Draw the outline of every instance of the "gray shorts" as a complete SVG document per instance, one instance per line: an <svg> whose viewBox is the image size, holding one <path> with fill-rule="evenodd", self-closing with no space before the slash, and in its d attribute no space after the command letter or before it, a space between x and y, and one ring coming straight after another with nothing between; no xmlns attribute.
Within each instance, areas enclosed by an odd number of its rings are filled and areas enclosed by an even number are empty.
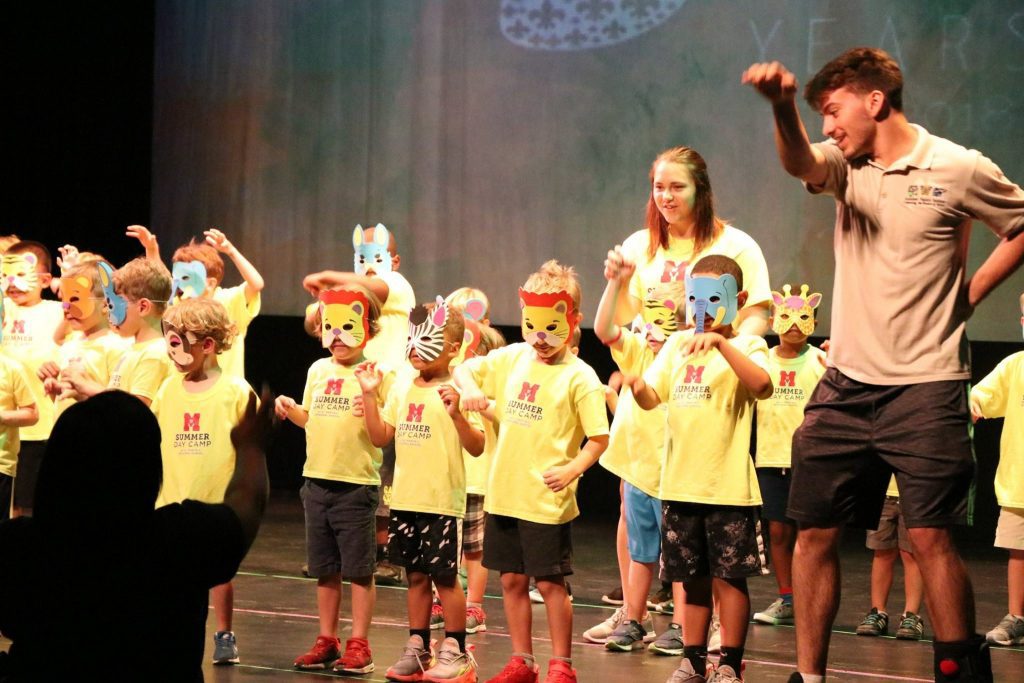
<svg viewBox="0 0 1024 683"><path fill-rule="evenodd" d="M899 498L887 496L884 503L880 519L876 530L867 530L866 535L866 547L872 550L887 550L896 548L912 554L912 547L900 507Z"/></svg>
<svg viewBox="0 0 1024 683"><path fill-rule="evenodd" d="M895 474L900 494L900 506L907 527L941 527L968 522L974 474L966 385L964 381L943 381L888 386L865 384L848 377L830 367L818 383L805 409L804 420L793 436L792 460L793 471L787 516L808 526L834 526L844 524L867 529L876 528L891 475Z"/></svg>
<svg viewBox="0 0 1024 683"><path fill-rule="evenodd" d="M315 479L307 479L300 492L305 514L307 559L309 576L316 577L338 574L348 578L359 578L373 575L376 561L375 520L374 514L378 503L378 490L377 486Z"/></svg>

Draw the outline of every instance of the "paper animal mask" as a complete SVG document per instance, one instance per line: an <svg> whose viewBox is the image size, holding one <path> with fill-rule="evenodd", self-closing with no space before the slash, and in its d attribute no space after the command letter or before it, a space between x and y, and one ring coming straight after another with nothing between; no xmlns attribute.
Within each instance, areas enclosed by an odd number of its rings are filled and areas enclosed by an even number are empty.
<svg viewBox="0 0 1024 683"><path fill-rule="evenodd" d="M465 320L465 326L463 340L458 354L452 362L452 367L476 356L481 339L480 322L486 313L486 305L481 299L468 299L463 309L463 313Z"/></svg>
<svg viewBox="0 0 1024 683"><path fill-rule="evenodd" d="M409 337L407 347L407 355L414 350L419 358L427 363L432 362L440 356L444 348L444 334L449 314L448 304L438 295L435 304L432 308L422 305L416 307L410 312L409 323Z"/></svg>
<svg viewBox="0 0 1024 683"><path fill-rule="evenodd" d="M166 321L162 321L162 329L169 357L176 363L182 366L186 366L192 363L194 359L192 348L199 340L190 332L183 332L178 328L172 324Z"/></svg>
<svg viewBox="0 0 1024 683"><path fill-rule="evenodd" d="M713 321L712 327L733 323L738 311L737 295L738 287L735 277L730 274L723 274L716 277L707 276L697 277L687 275L685 280L687 296L687 317L695 326L695 334L705 333L705 316L710 316Z"/></svg>
<svg viewBox="0 0 1024 683"><path fill-rule="evenodd" d="M663 342L680 328L676 312L682 304L682 297L674 296L663 288L657 287L652 290L645 299L643 304L642 315L644 322L644 333L657 342Z"/></svg>
<svg viewBox="0 0 1024 683"><path fill-rule="evenodd" d="M182 299L200 298L206 290L207 271L202 261L189 261L187 262L174 262L172 268L172 299L176 294Z"/></svg>
<svg viewBox="0 0 1024 683"><path fill-rule="evenodd" d="M96 300L92 294L93 281L83 274L78 276L62 278L60 292L63 308L67 313L68 317L78 320L86 319L95 312Z"/></svg>
<svg viewBox="0 0 1024 683"><path fill-rule="evenodd" d="M373 228L372 241L365 240L366 233L361 225L357 225L353 232L354 262L354 272L360 275L366 275L368 270L377 275L391 272L392 268L391 254L388 250L390 234L383 224L379 223Z"/></svg>
<svg viewBox="0 0 1024 683"><path fill-rule="evenodd" d="M570 342L576 324L573 299L568 292L562 291L551 293L533 293L520 288L519 293L522 318L521 328L524 340L531 345L542 343L556 349Z"/></svg>
<svg viewBox="0 0 1024 683"><path fill-rule="evenodd" d="M119 326L123 324L126 318L127 312L127 299L116 293L113 280L113 268L107 262L99 261L97 264L101 286L102 286L107 307L108 320L112 326Z"/></svg>
<svg viewBox="0 0 1024 683"><path fill-rule="evenodd" d="M12 287L22 292L28 292L33 290L38 286L39 274L37 270L38 260L37 256L30 252L14 254L4 254L0 268L3 280L3 290Z"/></svg>
<svg viewBox="0 0 1024 683"><path fill-rule="evenodd" d="M321 340L324 348L329 348L336 339L349 348L364 348L369 339L369 304L366 296L362 293L348 290L324 290L319 295L321 322Z"/></svg>
<svg viewBox="0 0 1024 683"><path fill-rule="evenodd" d="M802 284L799 296L791 293L791 288L790 284L784 284L782 293L772 291L774 310L771 328L779 335L785 334L795 324L804 335L808 336L815 330L815 310L819 305L822 299L822 294L816 293L808 295L809 289L808 284Z"/></svg>

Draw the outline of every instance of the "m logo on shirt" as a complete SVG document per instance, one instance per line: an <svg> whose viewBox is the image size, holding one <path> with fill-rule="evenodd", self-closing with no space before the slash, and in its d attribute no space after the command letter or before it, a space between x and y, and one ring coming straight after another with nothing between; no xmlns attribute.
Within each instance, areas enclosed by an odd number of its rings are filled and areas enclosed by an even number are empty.
<svg viewBox="0 0 1024 683"><path fill-rule="evenodd" d="M340 395L344 380L342 379L328 379L324 393L326 395Z"/></svg>
<svg viewBox="0 0 1024 683"><path fill-rule="evenodd" d="M705 366L697 366L687 365L685 374L684 383L688 384L701 383L702 381L702 376Z"/></svg>
<svg viewBox="0 0 1024 683"><path fill-rule="evenodd" d="M517 399L533 403L535 402L537 393L540 387L538 384L531 384L527 382L523 382L521 390Z"/></svg>
<svg viewBox="0 0 1024 683"><path fill-rule="evenodd" d="M194 431L198 432L200 429L200 413L184 413L183 417L184 419L183 431Z"/></svg>
<svg viewBox="0 0 1024 683"><path fill-rule="evenodd" d="M681 282L685 281L685 272L689 262L683 262L677 263L671 260L666 260L664 263L663 272L661 278L661 283L674 282Z"/></svg>
<svg viewBox="0 0 1024 683"><path fill-rule="evenodd" d="M778 386L783 387L795 387L795 379L796 371L780 371L779 378L779 382Z"/></svg>
<svg viewBox="0 0 1024 683"><path fill-rule="evenodd" d="M422 422L422 418L424 410L425 404L416 404L410 403L406 420L406 422Z"/></svg>
<svg viewBox="0 0 1024 683"><path fill-rule="evenodd" d="M25 334L25 320L14 320L12 326L11 334Z"/></svg>

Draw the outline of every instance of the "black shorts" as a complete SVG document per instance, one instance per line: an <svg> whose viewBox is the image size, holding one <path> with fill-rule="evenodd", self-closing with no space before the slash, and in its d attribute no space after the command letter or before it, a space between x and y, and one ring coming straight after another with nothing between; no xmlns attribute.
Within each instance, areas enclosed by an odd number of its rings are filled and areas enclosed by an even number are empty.
<svg viewBox="0 0 1024 683"><path fill-rule="evenodd" d="M483 564L487 569L528 575L534 577L565 576L572 574L572 545L571 522L560 524L546 524L527 521L517 518L487 513L485 525Z"/></svg>
<svg viewBox="0 0 1024 683"><path fill-rule="evenodd" d="M13 496L15 507L30 509L34 507L34 497L40 468L45 452L47 441L21 441Z"/></svg>
<svg viewBox="0 0 1024 683"><path fill-rule="evenodd" d="M374 513L378 502L377 486L342 482L307 479L300 492L305 514L307 564L310 576L317 577L339 574L349 578L367 577L374 574L376 553Z"/></svg>
<svg viewBox="0 0 1024 683"><path fill-rule="evenodd" d="M426 574L432 577L453 577L458 573L461 556L462 540L461 536L462 520L453 516L427 513L392 510L389 526L388 545L388 558L394 564L404 567L407 573L412 572Z"/></svg>
<svg viewBox="0 0 1024 683"><path fill-rule="evenodd" d="M11 506L14 478L8 475L0 473L0 522L4 521L10 518Z"/></svg>
<svg viewBox="0 0 1024 683"><path fill-rule="evenodd" d="M737 579L768 574L768 558L757 507L712 505L672 501L663 501L661 581L684 582L701 577Z"/></svg>
<svg viewBox="0 0 1024 683"><path fill-rule="evenodd" d="M877 528L890 477L894 472L900 492L900 503L907 527L939 527L968 521L975 469L970 436L966 384L962 381L945 381L893 386L863 384L830 367L815 389L805 409L805 419L793 436L793 476L787 515L803 524L818 526L848 525L869 529Z"/></svg>
<svg viewBox="0 0 1024 683"><path fill-rule="evenodd" d="M786 511L791 485L792 475L792 469L788 468L768 467L758 467L756 471L759 486L762 498L762 506L761 515L764 520L794 524L794 520L787 516Z"/></svg>

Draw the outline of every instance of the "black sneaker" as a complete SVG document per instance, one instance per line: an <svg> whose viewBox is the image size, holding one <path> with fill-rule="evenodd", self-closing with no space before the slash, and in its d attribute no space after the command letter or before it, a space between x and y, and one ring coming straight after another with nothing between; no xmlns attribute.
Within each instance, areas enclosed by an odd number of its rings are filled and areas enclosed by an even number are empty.
<svg viewBox="0 0 1024 683"><path fill-rule="evenodd" d="M605 645L606 649L613 651L629 652L635 649L640 649L644 647L644 641L647 634L646 630L641 626L639 622L632 620L628 620L620 624L606 640Z"/></svg>

